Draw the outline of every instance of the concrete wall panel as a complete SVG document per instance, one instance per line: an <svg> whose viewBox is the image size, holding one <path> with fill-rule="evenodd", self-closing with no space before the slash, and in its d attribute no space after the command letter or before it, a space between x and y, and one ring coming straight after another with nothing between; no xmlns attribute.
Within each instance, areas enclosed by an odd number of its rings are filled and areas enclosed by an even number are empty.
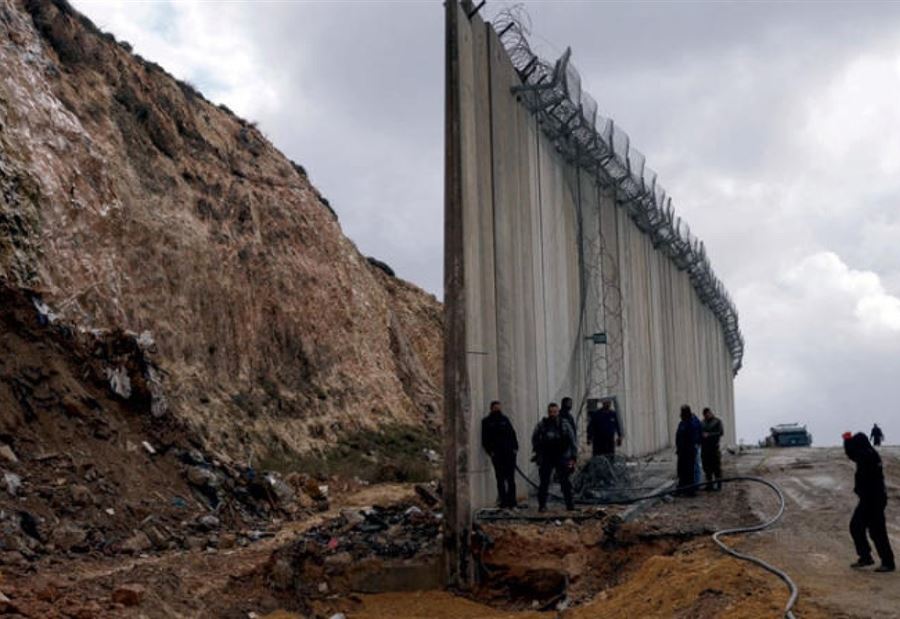
<svg viewBox="0 0 900 619"><path fill-rule="evenodd" d="M529 471L530 434L549 401L571 395L580 409L588 398L615 395L622 406L626 454L642 455L672 446L679 405L687 403L697 410L709 405L719 412L727 428L726 443L735 440L731 361L720 323L700 301L688 276L656 249L616 200L614 190L599 183L594 175L566 162L510 88L521 83L495 32L476 15L470 20L461 12L457 31L461 188L458 208L462 217L466 351L463 362L468 378L463 409L470 418L457 422L468 429L467 483L456 486L473 509L493 504L496 499L492 471L480 445L480 421L492 399L501 399L520 436L519 467ZM607 333L608 343L599 347L586 339L599 330ZM583 445L584 424L578 430Z"/></svg>

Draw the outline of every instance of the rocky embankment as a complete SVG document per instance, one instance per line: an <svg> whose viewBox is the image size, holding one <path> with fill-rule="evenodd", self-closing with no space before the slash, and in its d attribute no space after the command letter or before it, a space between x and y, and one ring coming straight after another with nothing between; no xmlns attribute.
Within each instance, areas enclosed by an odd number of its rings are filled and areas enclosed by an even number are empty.
<svg viewBox="0 0 900 619"><path fill-rule="evenodd" d="M189 84L175 80L155 64L133 54L128 44L102 32L62 0L0 0L0 273L11 285L39 290L45 302L71 326L147 333L156 344L159 378L173 416L189 427L204 449L226 464L286 456L332 445L336 438L389 425L436 426L440 407L441 311L435 298L392 276L376 261L370 263L342 233L337 216L302 168L277 151L256 126L209 102Z"/></svg>

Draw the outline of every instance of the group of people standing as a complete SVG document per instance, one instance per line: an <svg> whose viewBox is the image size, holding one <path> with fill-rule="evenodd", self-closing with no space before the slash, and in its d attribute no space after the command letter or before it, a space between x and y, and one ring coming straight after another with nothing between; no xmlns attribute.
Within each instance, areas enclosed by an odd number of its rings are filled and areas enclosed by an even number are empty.
<svg viewBox="0 0 900 619"><path fill-rule="evenodd" d="M539 476L538 493L539 511L545 511L550 482L554 474L559 482L567 509L574 510L574 500L570 478L575 469L578 455L578 429L572 410L572 399L567 397L562 400L562 407L553 401L547 406L547 415L538 422L532 433L533 462L537 464ZM721 465L720 440L724 433L723 424L709 408L704 408L702 423L691 411L690 407L686 405L681 408L681 419L676 434L679 487L684 487L685 494L693 494L700 479L701 462L706 475L708 490L721 490ZM492 401L489 414L482 420L482 446L490 456L496 476L498 501L501 508L512 508L516 506L516 459L519 447L516 431L508 417L504 415L500 401ZM623 435L617 412L611 408L610 400L603 400L600 408L590 412L586 441L592 447L592 456L613 456L617 447L622 445Z"/></svg>
<svg viewBox="0 0 900 619"><path fill-rule="evenodd" d="M705 490L717 491L721 489L722 478L720 440L724 433L724 427L721 421L708 406L702 410L703 419L701 422L688 405L682 405L680 412L680 420L676 433L676 441L678 485L683 495L693 496L701 480L701 467L706 476Z"/></svg>
<svg viewBox="0 0 900 619"><path fill-rule="evenodd" d="M554 472L561 487L567 509L574 510L574 500L570 478L577 462L578 452L577 424L572 412L573 398L567 397L562 399L562 407L552 401L548 406L546 415L536 425L532 434L533 461L537 464L539 475L538 497L539 511L545 511L547 502L550 482ZM482 420L482 446L491 458L496 477L498 501L501 508L512 508L516 506L516 487L515 483L516 459L519 446L515 429L507 416L503 414L500 401L493 401L490 405L490 413ZM591 412L587 430L587 442L593 446L593 455L613 455L616 447L622 444L622 433L616 412L611 409L608 401L604 401L600 409Z"/></svg>

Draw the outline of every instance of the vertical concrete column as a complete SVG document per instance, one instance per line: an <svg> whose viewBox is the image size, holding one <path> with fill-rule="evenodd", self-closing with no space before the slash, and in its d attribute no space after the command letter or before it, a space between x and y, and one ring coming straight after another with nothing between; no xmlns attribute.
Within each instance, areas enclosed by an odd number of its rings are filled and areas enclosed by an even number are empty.
<svg viewBox="0 0 900 619"><path fill-rule="evenodd" d="M444 198L445 220L444 307L445 317L444 368L445 394L443 416L444 459L443 488L445 530L443 539L446 576L449 584L456 587L470 582L472 567L468 560L468 536L471 514L467 484L468 420L470 410L468 376L466 361L466 310L464 254L462 121L461 106L461 54L460 27L465 18L457 0L447 0L445 24L445 194Z"/></svg>

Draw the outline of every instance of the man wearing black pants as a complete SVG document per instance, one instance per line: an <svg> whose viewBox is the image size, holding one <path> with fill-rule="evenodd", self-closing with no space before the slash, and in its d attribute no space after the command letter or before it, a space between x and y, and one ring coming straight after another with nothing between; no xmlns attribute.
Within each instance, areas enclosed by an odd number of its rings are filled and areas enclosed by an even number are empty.
<svg viewBox="0 0 900 619"><path fill-rule="evenodd" d="M850 530L858 557L857 561L850 567L859 568L874 564L866 532L870 536L881 561L881 565L874 571L879 572L894 572L895 563L886 528L885 515L887 496L881 459L864 433L852 434L848 432L843 435L845 452L849 459L856 463L854 491L860 499L851 519Z"/></svg>
<svg viewBox="0 0 900 619"><path fill-rule="evenodd" d="M547 416L538 423L532 435L534 459L538 465L540 482L538 493L539 511L545 511L551 477L555 470L563 492L567 510L574 510L572 486L569 477L574 469L577 456L577 447L574 428L559 416L559 406L555 403L549 403Z"/></svg>
<svg viewBox="0 0 900 619"><path fill-rule="evenodd" d="M498 503L501 508L513 508L517 506L515 479L516 458L518 447L516 432L508 418L502 413L500 401L493 401L490 405L490 413L482 420L482 446L491 458L495 473L497 488Z"/></svg>
<svg viewBox="0 0 900 619"><path fill-rule="evenodd" d="M696 491L695 482L695 466L697 454L697 446L700 441L699 431L692 422L693 415L689 405L682 405L680 413L680 422L677 428L676 435L677 469L679 494L687 496L694 496Z"/></svg>

